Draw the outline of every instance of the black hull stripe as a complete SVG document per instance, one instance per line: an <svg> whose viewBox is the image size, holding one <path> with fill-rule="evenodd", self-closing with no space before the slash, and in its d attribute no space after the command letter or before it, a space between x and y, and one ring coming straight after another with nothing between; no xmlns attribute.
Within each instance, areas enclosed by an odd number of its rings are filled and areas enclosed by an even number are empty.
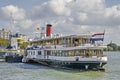
<svg viewBox="0 0 120 80"><path fill-rule="evenodd" d="M97 68L95 69L101 68L99 69L103 68L104 65L108 63L107 62L95 61L63 61L49 60L41 60L31 59L35 62L37 62L43 65L50 66L56 66L63 67L74 68L81 69L85 69L86 64L88 66L88 70L89 69ZM31 60L30 58L29 60Z"/></svg>

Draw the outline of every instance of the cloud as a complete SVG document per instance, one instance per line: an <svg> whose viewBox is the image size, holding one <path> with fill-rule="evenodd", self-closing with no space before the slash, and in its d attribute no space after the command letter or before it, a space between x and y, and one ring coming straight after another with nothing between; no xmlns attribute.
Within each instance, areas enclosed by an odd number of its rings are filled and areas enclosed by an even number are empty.
<svg viewBox="0 0 120 80"><path fill-rule="evenodd" d="M58 16L69 16L70 14L70 10L68 6L67 5L73 0L56 0L58 1L54 0L52 0L48 2L48 6L50 6L50 9Z"/></svg>
<svg viewBox="0 0 120 80"><path fill-rule="evenodd" d="M70 23L72 22L73 24L78 25L101 25L99 24L103 25L103 23L105 22L100 22L101 19L102 21L105 19L100 16L103 16L104 14L105 9L104 0L91 0L93 1L85 0L50 0L46 2L39 6L36 6L32 9L30 13L31 13L30 16L33 19L42 19L47 18L49 20L52 18L56 20L57 22L59 17L60 19L61 17L65 19L64 20Z"/></svg>
<svg viewBox="0 0 120 80"><path fill-rule="evenodd" d="M11 14L13 16L15 20L18 20L25 19L26 15L25 14L25 10L21 8L16 7L18 6L9 5L8 6L2 7L2 10L4 14L7 18L10 18Z"/></svg>
<svg viewBox="0 0 120 80"><path fill-rule="evenodd" d="M41 19L45 18L58 17L65 16L63 17L68 16L70 15L70 11L69 7L67 7L68 4L71 0L66 1L68 0L56 0L58 1L54 0L49 0L48 2L44 2L42 5L33 7L33 9L29 12L32 13L28 16L30 16L30 18L35 19L39 19L43 18Z"/></svg>
<svg viewBox="0 0 120 80"><path fill-rule="evenodd" d="M26 29L30 28L33 24L32 20L23 20L18 23L18 24L21 28Z"/></svg>
<svg viewBox="0 0 120 80"><path fill-rule="evenodd" d="M118 5L112 7L106 8L105 5L105 0L91 0L93 1L85 0L50 0L46 2L39 6L35 6L31 11L30 17L35 20L37 19L41 20L45 18L46 18L48 22L54 19L54 20L58 21L60 17L61 19L61 16L63 20L66 21L68 22L66 23L71 23L75 25L95 25L104 26L108 25L106 26L115 25L120 25L119 21L120 17L120 6ZM115 23L112 23L113 22Z"/></svg>
<svg viewBox="0 0 120 80"><path fill-rule="evenodd" d="M105 0L66 0L49 0L47 1L39 4L42 4L40 5L36 5L32 8L28 10L22 9L24 8L19 8L18 6L10 5L3 7L2 8L0 14L2 14L3 16L0 15L0 17L8 19L10 18L11 11L16 21L15 25L17 29L18 29L21 31L33 31L35 26L44 26L48 23L54 24L53 25L53 29L54 33L58 33L69 34L75 34L86 33L101 32L105 30L106 28L107 36L106 40L110 40L108 39L113 38L118 37L118 35L120 31L120 5L115 5L110 7L106 7L105 2ZM116 42L119 42L117 38Z"/></svg>
<svg viewBox="0 0 120 80"><path fill-rule="evenodd" d="M31 19L27 18L26 10L22 9L24 8L19 8L18 6L10 5L6 6L1 8L1 13L3 17L1 18L5 19L7 26L12 26L13 24L14 31L20 31L25 30L31 27L32 27L33 23L33 21ZM11 22L12 19L12 24Z"/></svg>
<svg viewBox="0 0 120 80"><path fill-rule="evenodd" d="M106 24L107 22L110 27L112 24L112 26L116 26L120 25L119 20L120 22L120 8L119 10L120 6L120 5L115 5L117 6L113 6L109 8L106 8L105 10L104 17L105 15Z"/></svg>

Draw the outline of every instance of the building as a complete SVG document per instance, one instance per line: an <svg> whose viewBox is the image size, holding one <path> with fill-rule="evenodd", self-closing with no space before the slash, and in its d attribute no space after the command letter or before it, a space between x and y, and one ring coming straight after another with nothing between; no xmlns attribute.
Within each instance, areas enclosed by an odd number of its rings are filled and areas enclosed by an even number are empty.
<svg viewBox="0 0 120 80"><path fill-rule="evenodd" d="M28 36L21 34L17 33L13 35L12 34L11 41L11 46L15 49L19 49L20 47L23 43L28 41Z"/></svg>
<svg viewBox="0 0 120 80"><path fill-rule="evenodd" d="M17 43L17 38L16 37L12 37L11 40L11 45L13 50L15 50L19 49L18 42Z"/></svg>
<svg viewBox="0 0 120 80"><path fill-rule="evenodd" d="M24 41L25 42L28 42L28 36L24 35L21 35L17 37L17 39L18 45L22 45Z"/></svg>
<svg viewBox="0 0 120 80"><path fill-rule="evenodd" d="M10 36L11 32L10 30L5 30L4 28L0 30L0 38L7 39L9 39L9 34Z"/></svg>

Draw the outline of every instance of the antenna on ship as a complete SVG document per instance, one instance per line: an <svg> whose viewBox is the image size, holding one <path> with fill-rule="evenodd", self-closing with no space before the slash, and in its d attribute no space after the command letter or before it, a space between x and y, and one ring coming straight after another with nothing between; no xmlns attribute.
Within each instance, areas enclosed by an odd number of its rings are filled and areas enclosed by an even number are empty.
<svg viewBox="0 0 120 80"><path fill-rule="evenodd" d="M10 23L9 32L10 30L9 39L9 46L7 47L12 47L11 42L11 41L13 34L14 23L13 14L14 13L10 12Z"/></svg>
<svg viewBox="0 0 120 80"><path fill-rule="evenodd" d="M38 40L39 38L39 32L40 34L39 30L40 32L40 26L37 26L36 28L35 35L35 39Z"/></svg>
<svg viewBox="0 0 120 80"><path fill-rule="evenodd" d="M45 27L41 27L41 31L40 36L41 40L44 36L45 38Z"/></svg>
<svg viewBox="0 0 120 80"><path fill-rule="evenodd" d="M14 22L13 13L11 11L10 16L10 25L11 35L13 35L14 29Z"/></svg>
<svg viewBox="0 0 120 80"><path fill-rule="evenodd" d="M103 44L104 44L105 32L105 28L103 34L104 34L103 37Z"/></svg>

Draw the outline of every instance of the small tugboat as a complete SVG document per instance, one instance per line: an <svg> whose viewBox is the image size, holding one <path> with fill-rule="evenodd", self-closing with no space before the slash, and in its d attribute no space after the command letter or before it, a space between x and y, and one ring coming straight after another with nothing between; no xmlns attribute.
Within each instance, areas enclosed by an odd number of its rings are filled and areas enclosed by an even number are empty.
<svg viewBox="0 0 120 80"><path fill-rule="evenodd" d="M6 52L4 56L5 58L5 62L12 63L17 63L22 62L23 55L18 54L11 52Z"/></svg>
<svg viewBox="0 0 120 80"><path fill-rule="evenodd" d="M78 35L62 36L56 35L58 36L51 36L52 29L52 25L48 24L46 30L46 37L41 37L41 39L29 42L33 45L32 46L28 46L26 49L25 55L22 60L24 62L30 63L33 62L37 62L44 65L58 67L75 68L79 69L92 70L103 70L104 68L104 66L107 62L107 57L108 56L104 55L104 48L106 48L107 47L102 44L101 45L101 41L103 41L103 39L104 33L99 33L91 35Z"/></svg>

